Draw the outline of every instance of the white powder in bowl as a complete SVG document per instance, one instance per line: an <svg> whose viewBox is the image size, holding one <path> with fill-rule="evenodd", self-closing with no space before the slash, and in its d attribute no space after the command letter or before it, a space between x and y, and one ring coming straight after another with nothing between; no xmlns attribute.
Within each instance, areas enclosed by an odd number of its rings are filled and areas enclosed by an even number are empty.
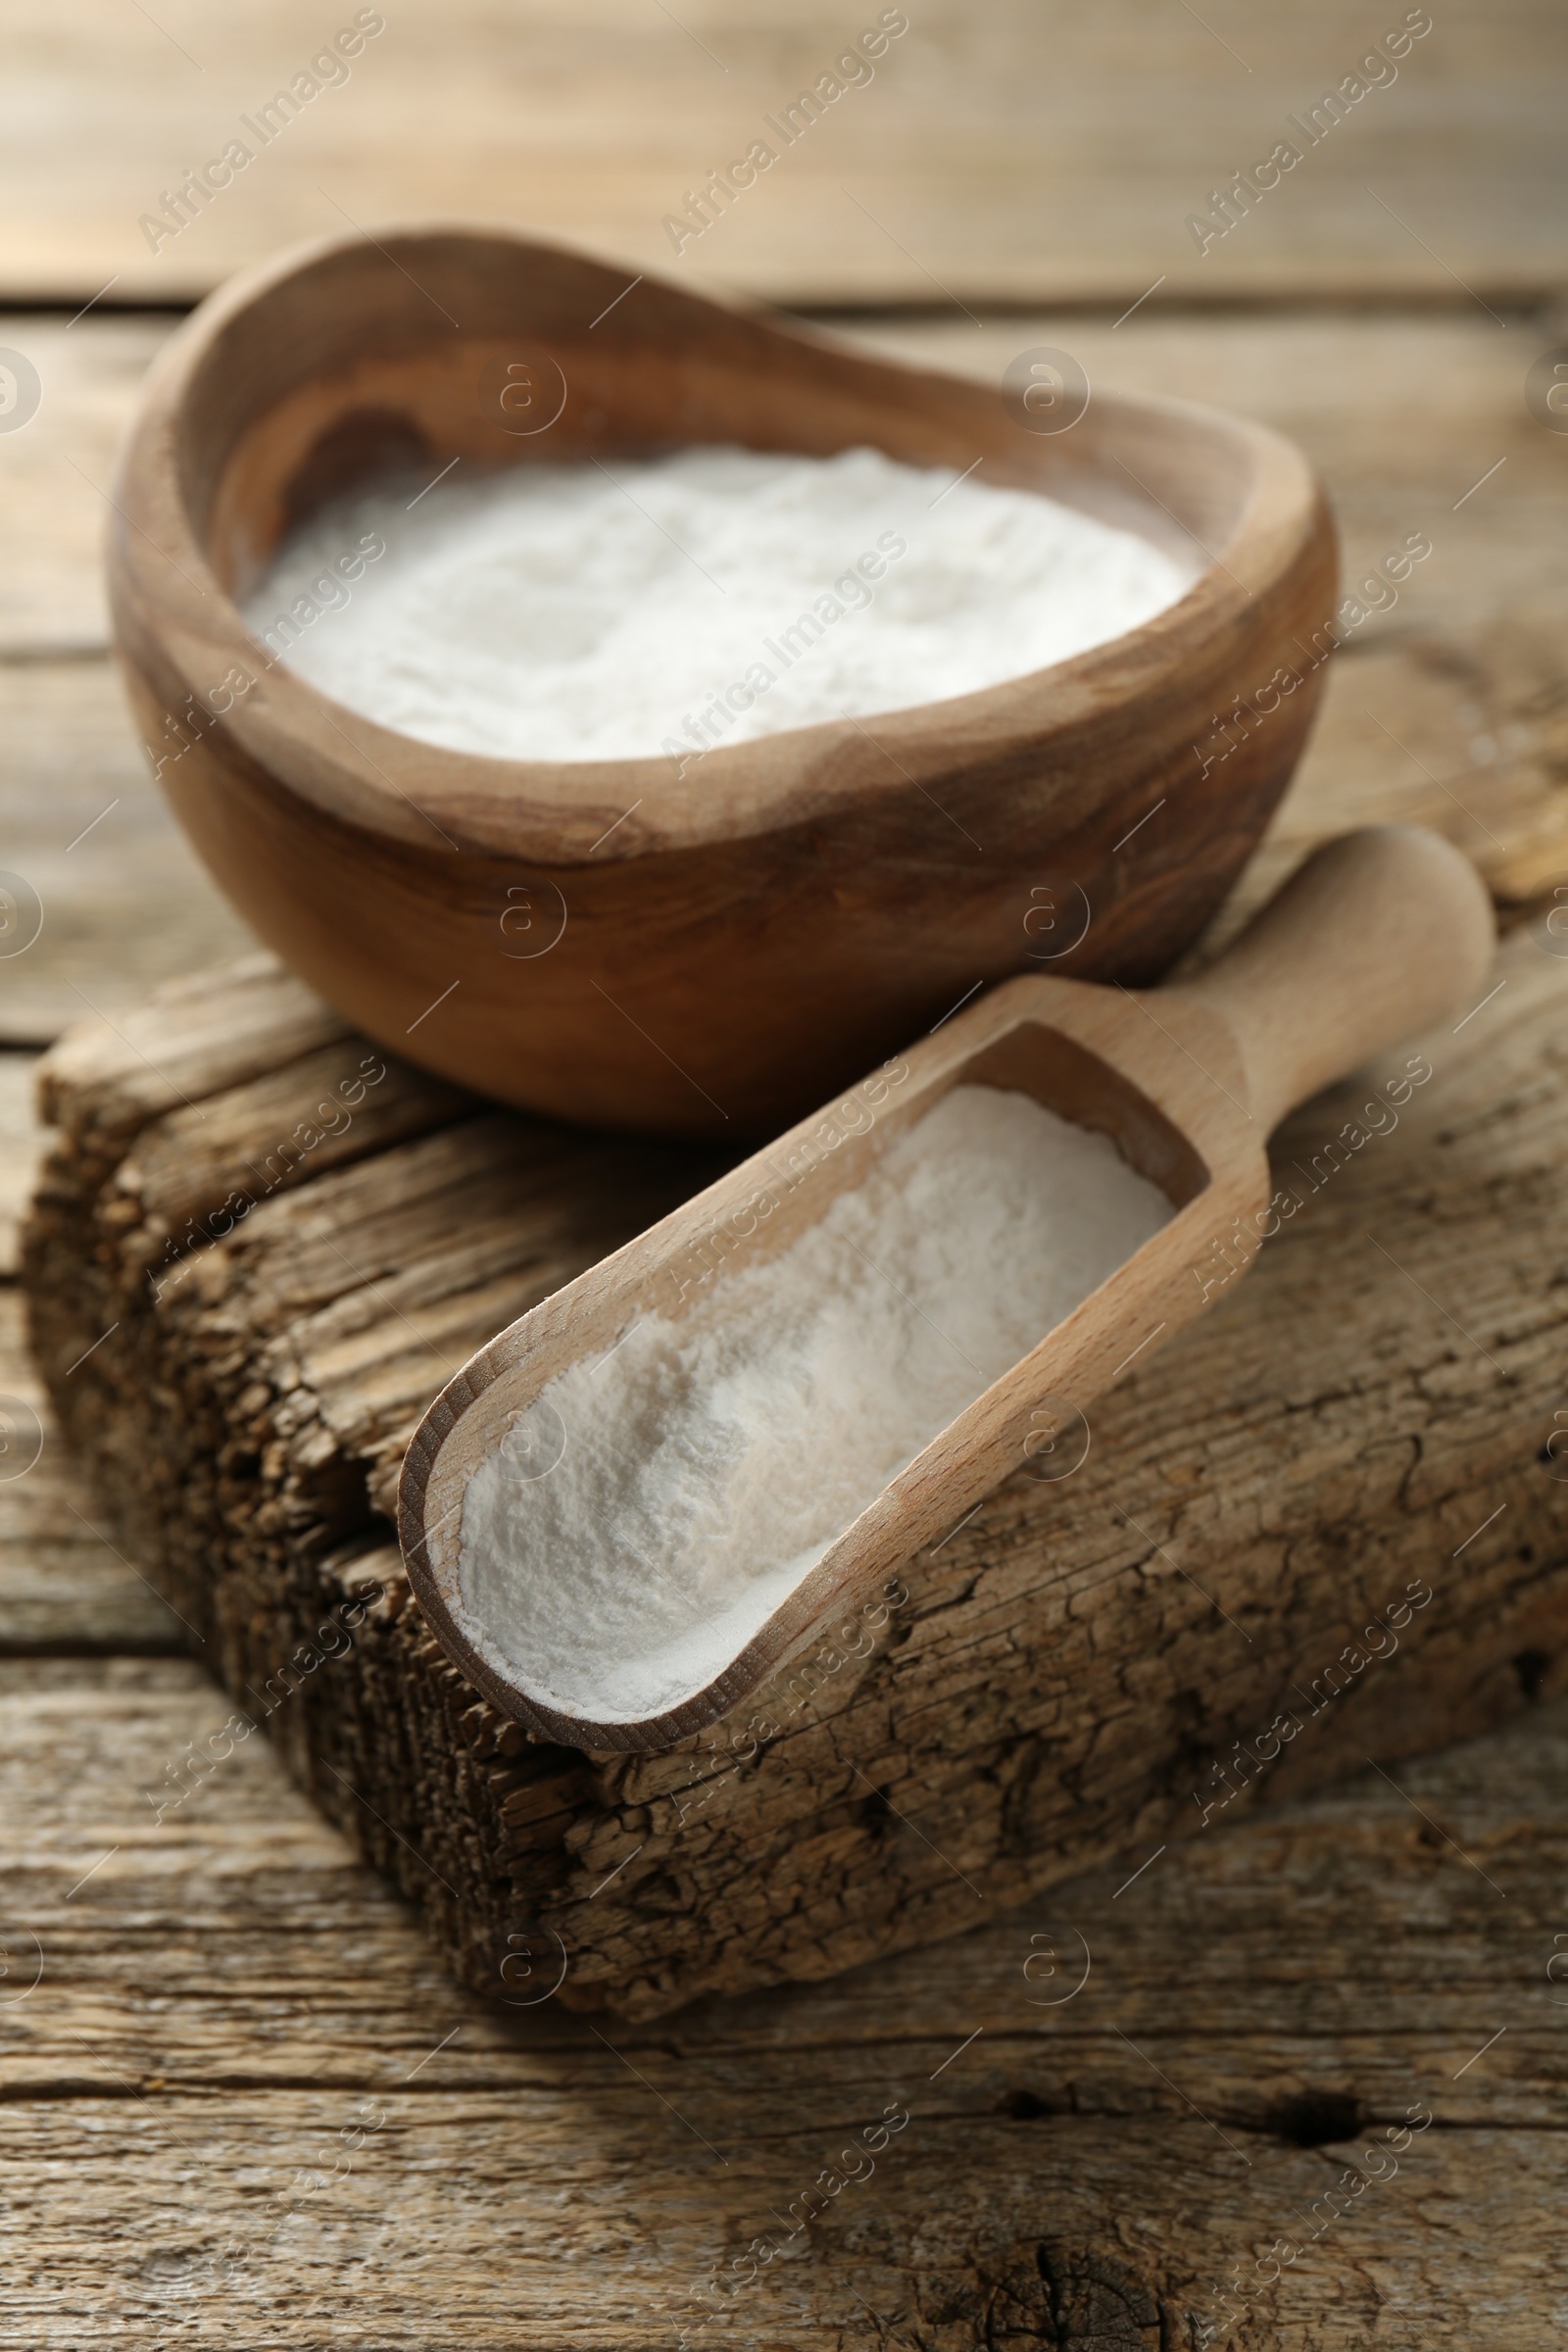
<svg viewBox="0 0 1568 2352"><path fill-rule="evenodd" d="M663 1712L706 1686L742 1648L830 1544L919 1451L1161 1227L1173 1212L1164 1195L1123 1161L1108 1139L1071 1125L1020 1093L961 1085L889 1147L863 1186L839 1196L821 1220L776 1257L727 1273L681 1321L644 1318L609 1352L570 1367L515 1420L468 1482L460 1528L458 1624L496 1670L563 1710L609 1723Z"/></svg>
<svg viewBox="0 0 1568 2352"><path fill-rule="evenodd" d="M318 512L283 549L245 602L246 621L273 654L337 702L430 744L512 759L576 760L673 754L679 757L815 721L904 708L977 690L1054 663L1123 633L1180 598L1192 575L1151 543L1037 495L907 466L863 447L824 460L709 446L651 461L518 466L499 472L391 481Z"/></svg>

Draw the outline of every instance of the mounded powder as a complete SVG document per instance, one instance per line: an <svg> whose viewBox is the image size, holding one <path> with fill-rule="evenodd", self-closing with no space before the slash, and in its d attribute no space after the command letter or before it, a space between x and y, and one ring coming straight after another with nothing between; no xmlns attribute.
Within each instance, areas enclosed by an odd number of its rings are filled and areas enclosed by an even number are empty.
<svg viewBox="0 0 1568 2352"><path fill-rule="evenodd" d="M1122 1159L1108 1139L1069 1124L1021 1093L960 1085L888 1148L862 1186L839 1196L819 1222L774 1258L729 1269L682 1319L643 1318L608 1353L568 1368L515 1420L468 1481L461 1520L456 1616L464 1633L495 1669L563 1710L609 1723L663 1712L704 1688L739 1652L829 1545L914 1456L1159 1229L1173 1213L1167 1198Z"/></svg>
<svg viewBox="0 0 1568 2352"><path fill-rule="evenodd" d="M1035 494L906 466L864 447L823 459L703 446L653 461L516 466L501 471L388 480L318 512L281 550L244 604L247 622L273 654L337 702L410 735L450 749L515 759L580 760L670 754L695 760L707 749L847 714L859 716L968 693L1054 663L1121 634L1180 598L1190 575L1150 542Z"/></svg>

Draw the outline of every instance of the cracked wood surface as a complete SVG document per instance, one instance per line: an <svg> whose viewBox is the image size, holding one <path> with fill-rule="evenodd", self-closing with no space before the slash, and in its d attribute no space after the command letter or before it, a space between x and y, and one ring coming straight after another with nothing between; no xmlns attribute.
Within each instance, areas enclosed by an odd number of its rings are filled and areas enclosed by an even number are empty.
<svg viewBox="0 0 1568 2352"><path fill-rule="evenodd" d="M267 958L180 989L117 1027L75 1030L43 1063L43 1107L61 1133L38 1193L26 1262L35 1346L64 1425L94 1470L113 1540L166 1593L250 1718L268 1721L300 1781L418 1907L469 1984L492 1992L564 1951L563 2004L649 2018L702 1994L824 1974L962 1929L1072 1873L1200 1833L1211 1815L1479 1729L1567 1672L1568 1560L1551 1441L1568 1306L1563 1021L1568 966L1527 929L1507 946L1487 998L1452 1030L1305 1107L1276 1139L1276 1179L1300 1204L1231 1296L1221 1245L1200 1272L1221 1303L1094 1408L1088 1459L1056 1482L1021 1469L951 1536L902 1569L886 1603L833 1632L717 1727L661 1757L597 1757L533 1740L480 1699L443 1656L410 1598L385 1517L409 1426L469 1348L700 1183L713 1162L688 1149L598 1140L469 1102L349 1037ZM280 1140L358 1086L354 1115L290 1157ZM1390 1081L1404 1066L1431 1070L1392 1122Z"/></svg>
<svg viewBox="0 0 1568 2352"><path fill-rule="evenodd" d="M835 1978L604 2031L516 1981L509 2000L465 1995L394 1899L288 1784L267 1741L239 1741L157 1819L172 1765L206 1750L233 1708L165 1631L163 1656L126 1657L142 1589L99 1541L102 1587L89 1615L61 1593L61 1616L106 1654L0 1662L0 1775L8 1903L0 2068L10 2145L6 2309L13 2339L65 2352L107 2327L127 2343L662 2352L679 2344L795 2352L867 2344L922 2352L1234 2342L1253 2352L1409 2352L1440 2343L1502 2352L1544 2338L1556 2313L1568 1714L1550 1700L1500 1733L1207 1832L1146 1862L1074 1879L983 1930ZM53 1439L31 1477L0 1487L6 1549L43 1544L96 1507ZM26 1392L15 1293L0 1293L0 1386ZM865 2133L905 2112L910 2121L868 2164ZM14 1588L0 1582L0 1638L15 1651ZM1548 1662L1525 1655L1514 1679L1537 1691Z"/></svg>

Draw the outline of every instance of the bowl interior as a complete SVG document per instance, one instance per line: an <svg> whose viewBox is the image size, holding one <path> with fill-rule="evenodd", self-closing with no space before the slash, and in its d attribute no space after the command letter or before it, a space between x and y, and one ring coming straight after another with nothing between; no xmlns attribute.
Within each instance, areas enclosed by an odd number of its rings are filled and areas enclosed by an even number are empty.
<svg viewBox="0 0 1568 2352"><path fill-rule="evenodd" d="M210 340L185 391L179 460L183 492L195 535L230 596L243 597L282 537L326 500L391 466L439 471L456 458L481 468L713 443L820 456L866 444L914 466L966 468L983 460L987 482L1037 491L1145 536L1194 579L1238 526L1252 483L1248 428L1211 413L1096 395L1071 430L1046 435L1027 428L997 387L874 362L652 281L635 282L585 259L499 234L448 231L336 245L248 291Z"/></svg>

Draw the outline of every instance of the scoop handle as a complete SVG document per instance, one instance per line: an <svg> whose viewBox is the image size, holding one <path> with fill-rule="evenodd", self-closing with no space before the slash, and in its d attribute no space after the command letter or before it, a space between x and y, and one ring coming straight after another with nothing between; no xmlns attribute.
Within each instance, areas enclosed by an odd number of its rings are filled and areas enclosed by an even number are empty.
<svg viewBox="0 0 1568 2352"><path fill-rule="evenodd" d="M1203 1006L1222 1017L1240 1049L1252 1117L1268 1132L1295 1105L1355 1069L1372 1054L1473 1006L1483 992L1496 938L1491 899L1470 861L1444 838L1426 829L1394 825L1365 828L1320 847L1207 971L1159 995Z"/></svg>

